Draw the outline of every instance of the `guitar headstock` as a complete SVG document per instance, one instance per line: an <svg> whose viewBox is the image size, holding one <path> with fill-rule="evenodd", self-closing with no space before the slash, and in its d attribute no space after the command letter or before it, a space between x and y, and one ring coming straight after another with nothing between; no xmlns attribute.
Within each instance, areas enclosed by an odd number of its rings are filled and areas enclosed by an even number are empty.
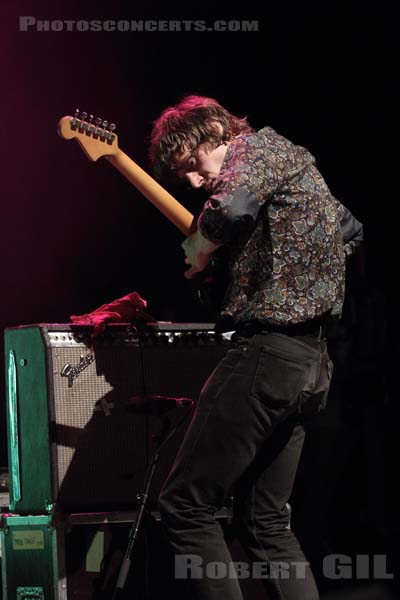
<svg viewBox="0 0 400 600"><path fill-rule="evenodd" d="M118 150L118 139L115 133L116 126L113 123L109 124L108 121L97 118L93 121L93 115L88 116L86 112L79 113L77 108L73 117L67 116L61 118L58 125L58 133L65 139L70 139L75 138L80 144L83 150L90 160L94 161L103 156L108 156L116 154Z"/></svg>

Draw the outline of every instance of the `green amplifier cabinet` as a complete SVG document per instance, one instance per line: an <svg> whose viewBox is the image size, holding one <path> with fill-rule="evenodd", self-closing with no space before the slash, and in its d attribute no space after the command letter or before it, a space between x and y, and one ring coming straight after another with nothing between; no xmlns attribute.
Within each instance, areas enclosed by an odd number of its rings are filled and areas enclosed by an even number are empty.
<svg viewBox="0 0 400 600"><path fill-rule="evenodd" d="M2 516L2 525L0 535L2 559L2 577L3 599L12 600L67 600L64 572L64 557L59 556L57 536L57 530L50 526L50 517L46 515L25 517L15 516Z"/></svg>
<svg viewBox="0 0 400 600"><path fill-rule="evenodd" d="M48 396L48 387L45 348L40 330L37 326L5 331L6 371L6 389L10 488L10 506L12 510L21 506L24 513L23 482L29 487L29 499L27 508L35 507L37 512L44 513L47 508L44 504L51 504L52 490Z"/></svg>
<svg viewBox="0 0 400 600"><path fill-rule="evenodd" d="M63 521L54 522L58 515L14 516L2 516L0 535L2 561L2 580L3 600L108 600L112 598L121 564L129 539L129 534L137 513L128 512L81 514L65 516ZM143 600L151 598L172 597L176 600L188 600L189 596L177 589L174 577L174 558L167 542L164 538L157 518L147 515L143 531L132 554L132 562L123 592L118 595L118 600Z"/></svg>

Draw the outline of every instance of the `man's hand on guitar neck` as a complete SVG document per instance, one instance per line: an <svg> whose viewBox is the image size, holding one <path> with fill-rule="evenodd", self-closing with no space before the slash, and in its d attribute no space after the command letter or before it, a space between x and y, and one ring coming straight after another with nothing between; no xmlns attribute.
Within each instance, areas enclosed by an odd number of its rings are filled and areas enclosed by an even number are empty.
<svg viewBox="0 0 400 600"><path fill-rule="evenodd" d="M182 244L186 256L185 263L191 265L191 268L184 272L184 276L189 279L195 278L196 274L204 270L210 261L213 252L220 247L220 244L216 244L206 239L198 230L188 237L186 239Z"/></svg>

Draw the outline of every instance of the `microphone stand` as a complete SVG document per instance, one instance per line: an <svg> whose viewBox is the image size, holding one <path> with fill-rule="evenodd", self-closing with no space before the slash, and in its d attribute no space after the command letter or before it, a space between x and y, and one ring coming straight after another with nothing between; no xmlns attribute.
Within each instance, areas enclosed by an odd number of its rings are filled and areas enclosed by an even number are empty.
<svg viewBox="0 0 400 600"><path fill-rule="evenodd" d="M146 472L144 491L137 494L139 505L135 520L131 528L127 547L119 572L115 588L113 593L112 600L117 600L121 598L132 562L132 558L135 546L137 542L142 526L146 510L149 492L160 453L163 447L176 432L190 413L188 410L183 417L174 427L171 432L167 435L169 424L169 419L164 416L161 420L163 424L162 431L157 437L158 444L154 453L150 464ZM191 407L195 403L191 400Z"/></svg>

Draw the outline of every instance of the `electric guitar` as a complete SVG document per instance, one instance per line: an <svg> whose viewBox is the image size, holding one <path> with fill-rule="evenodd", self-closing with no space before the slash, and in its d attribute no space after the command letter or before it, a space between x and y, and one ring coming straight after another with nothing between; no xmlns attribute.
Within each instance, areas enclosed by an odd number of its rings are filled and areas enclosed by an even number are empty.
<svg viewBox="0 0 400 600"><path fill-rule="evenodd" d="M115 132L116 125L107 121L97 118L93 121L93 114L88 116L86 112L79 113L76 109L74 116L66 116L61 118L58 125L58 132L63 139L76 139L87 157L92 161L96 161L103 156L146 197L154 205L186 236L196 232L196 218L170 194L118 147L118 138ZM209 271L202 276L202 282L199 287L199 296L202 302L211 305L219 304L226 286L225 282L214 291L211 284L212 279ZM221 264L221 253L216 252L216 263Z"/></svg>
<svg viewBox="0 0 400 600"><path fill-rule="evenodd" d="M115 132L116 126L98 118L93 122L93 115L87 120L87 113L83 112L80 116L77 110L74 117L66 116L61 118L58 125L58 133L65 139L77 139L87 157L92 161L97 161L100 157L104 157L118 170L179 229L186 237L196 230L196 218L170 194L120 149L118 145L118 138Z"/></svg>

